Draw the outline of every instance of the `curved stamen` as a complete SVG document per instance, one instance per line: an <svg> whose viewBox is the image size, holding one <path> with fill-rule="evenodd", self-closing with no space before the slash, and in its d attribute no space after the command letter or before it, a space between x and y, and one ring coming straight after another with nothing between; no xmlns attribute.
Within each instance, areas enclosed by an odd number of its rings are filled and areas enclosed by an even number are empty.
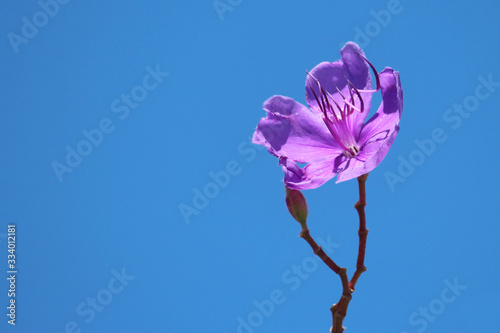
<svg viewBox="0 0 500 333"><path fill-rule="evenodd" d="M323 102L323 98L321 102L321 103L310 81L311 80L308 80L309 86L317 102L320 109L325 116L326 117L328 118L326 111L326 108ZM321 86L318 80L307 71L306 72L307 74L315 80L318 85L318 86L321 90Z"/></svg>
<svg viewBox="0 0 500 333"><path fill-rule="evenodd" d="M342 97L345 104L358 111L360 112L362 111L355 106L355 101L351 99L353 102L348 101L336 85L336 88L339 93ZM350 115L352 112L350 109L349 111L351 111L346 114ZM352 93L351 96L352 98Z"/></svg>
<svg viewBox="0 0 500 333"><path fill-rule="evenodd" d="M339 89L337 85L335 87L338 92L342 98L344 103L344 107L342 112L341 110L342 118L343 118L349 114L350 114L349 110L346 110L346 107L348 103L345 97L342 93L340 89Z"/></svg>
<svg viewBox="0 0 500 333"><path fill-rule="evenodd" d="M346 79L348 83L348 86L349 90L351 104L352 102L354 106L355 105L355 101L354 98L350 84L349 80L347 80L347 77ZM350 114L352 113L354 108L351 108L349 115ZM360 111L359 109L358 111Z"/></svg>
<svg viewBox="0 0 500 333"><path fill-rule="evenodd" d="M321 110L328 119L329 120L330 120L326 112L327 108L326 109L325 100L328 107L329 107L328 110L331 110L333 114L335 121L337 118L337 116L334 111L333 108L330 103L328 97L334 102L338 109L341 116L342 118L342 109L329 93L326 91L324 89L321 85L318 79L316 78L311 74L307 71L306 72L308 76L309 76L317 83L319 91L321 95L321 105L317 95L311 84L309 80L309 85L312 92Z"/></svg>
<svg viewBox="0 0 500 333"><path fill-rule="evenodd" d="M325 96L327 101L329 101L328 96L333 101L336 106L338 110L340 115L340 119L344 119L344 114L341 107L340 106L330 94L330 93L322 89L322 92ZM332 106L332 108L331 109L333 114L335 117L335 119L339 119L335 113ZM330 106L329 102L328 103Z"/></svg>
<svg viewBox="0 0 500 333"><path fill-rule="evenodd" d="M351 157L356 156L359 152L358 146L352 134L350 125L349 124L349 115L353 113L353 109L360 111L355 105L355 97L351 88L356 91L358 90L349 83L348 87L350 100L347 99L338 87L336 88L343 100L343 105L341 106L328 91L324 89L319 80L307 71L306 72L309 77L307 83L317 103L319 108L323 115L322 118L329 131L337 143L344 152L344 156ZM316 93L315 89L312 84L313 79L316 82L319 93ZM359 93L356 94L360 97Z"/></svg>
<svg viewBox="0 0 500 333"><path fill-rule="evenodd" d="M344 95L343 95L341 91L338 87L339 86L335 86L336 88L336 89L342 97L345 102L346 99Z"/></svg>
<svg viewBox="0 0 500 333"><path fill-rule="evenodd" d="M373 65L359 52L358 53L368 64L371 68L374 73L376 80L376 90L360 90L360 92L368 92L372 93L377 92L380 88L380 80L377 72Z"/></svg>
<svg viewBox="0 0 500 333"><path fill-rule="evenodd" d="M364 109L364 102L362 98L361 97L359 90L346 78L347 81L350 86L351 86L358 97L360 101L361 105L360 112L363 113Z"/></svg>
<svg viewBox="0 0 500 333"><path fill-rule="evenodd" d="M328 129L332 135L334 139L344 151L349 151L349 147L348 149L343 143L339 136L336 132L335 128L332 127L333 123L326 119L326 117L323 117L323 121L324 121Z"/></svg>
<svg viewBox="0 0 500 333"><path fill-rule="evenodd" d="M333 111L334 109L330 103L330 102L327 95L326 96L325 91L321 86L321 91L322 95L326 102L328 106L328 111L329 109L332 112L333 118L336 122L337 118L335 112ZM333 121L332 122L333 124Z"/></svg>

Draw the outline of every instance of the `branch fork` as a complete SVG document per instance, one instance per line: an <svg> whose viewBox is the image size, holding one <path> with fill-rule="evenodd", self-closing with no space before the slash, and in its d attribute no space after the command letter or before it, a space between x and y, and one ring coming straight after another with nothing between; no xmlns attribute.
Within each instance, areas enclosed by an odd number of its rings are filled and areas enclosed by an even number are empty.
<svg viewBox="0 0 500 333"><path fill-rule="evenodd" d="M366 271L364 263L367 237L368 233L368 229L366 229L366 218L364 209L366 205L366 196L365 183L369 174L365 174L357 178L359 191L359 200L354 206L358 213L359 217L359 228L358 232L359 238L359 243L356 270L349 282L346 268L342 268L335 263L314 240L310 234L306 223L301 223L302 229L300 237L307 241L317 256L322 259L325 264L340 277L343 291L339 301L330 308L332 315L332 324L331 333L340 333L344 332L343 321L347 313L348 305L352 298L352 294L355 290L355 286L362 273Z"/></svg>

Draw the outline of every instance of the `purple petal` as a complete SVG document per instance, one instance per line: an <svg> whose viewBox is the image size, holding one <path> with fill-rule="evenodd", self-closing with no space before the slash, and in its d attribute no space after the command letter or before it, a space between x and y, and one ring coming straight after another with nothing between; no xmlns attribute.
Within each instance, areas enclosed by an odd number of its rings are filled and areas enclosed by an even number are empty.
<svg viewBox="0 0 500 333"><path fill-rule="evenodd" d="M338 104L344 106L343 98L336 89L338 88L346 98L350 97L349 89L347 79L359 90L368 89L372 89L372 85L369 64L358 54L360 53L364 56L363 51L354 43L348 42L341 51L341 60L332 63L328 62L322 62L311 70L310 74L316 78L324 89L329 92ZM369 112L371 100L371 93L361 93L365 108L364 112L361 113L356 111L351 116L351 128L356 139ZM306 77L306 100L312 110L317 113L321 112L319 109L318 104L310 87L310 81L315 92L319 97L319 91L315 82L310 77ZM355 98L356 106L361 106L357 96Z"/></svg>
<svg viewBox="0 0 500 333"><path fill-rule="evenodd" d="M255 132L253 138L253 143L259 144L265 146L271 154L279 157L284 156L295 161L302 163L307 163L322 158L325 154L340 153L341 149L337 145L322 119L303 105L290 98L282 96L273 96L265 102L263 107L267 112L267 116L261 119Z"/></svg>
<svg viewBox="0 0 500 333"><path fill-rule="evenodd" d="M403 107L403 93L398 72L396 72L391 68L386 68L379 74L382 94L382 102L377 112L363 127L360 134L359 142L361 149L359 154L345 163L350 165L341 165L345 170L340 173L338 177L337 182L349 180L371 171L380 164L388 152L397 135Z"/></svg>
<svg viewBox="0 0 500 333"><path fill-rule="evenodd" d="M314 189L322 185L332 178L337 174L335 171L335 160L339 155L331 154L327 156L324 156L322 160L313 162L307 165L303 168L299 167L295 161L282 157L281 157L279 162L282 167L285 174L284 182L287 187L291 189L301 190Z"/></svg>

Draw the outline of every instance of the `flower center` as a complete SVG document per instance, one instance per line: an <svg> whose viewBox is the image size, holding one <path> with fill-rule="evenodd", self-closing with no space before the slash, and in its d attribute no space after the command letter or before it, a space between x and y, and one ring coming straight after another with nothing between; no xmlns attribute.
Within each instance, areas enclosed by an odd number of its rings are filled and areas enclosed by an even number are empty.
<svg viewBox="0 0 500 333"><path fill-rule="evenodd" d="M313 93L315 98L322 113L322 118L334 139L343 150L345 156L350 158L356 156L360 150L353 133L353 129L350 116L356 111L360 112L364 112L364 105L359 91L347 80L347 87L350 95L348 100L341 91L337 88L338 93L343 98L342 106L324 89L316 78L309 73L306 73L317 83L319 90L319 97L312 86L311 80L309 82L310 88ZM356 107L356 100L354 95L357 95L359 101L360 107Z"/></svg>
<svg viewBox="0 0 500 333"><path fill-rule="evenodd" d="M317 84L319 91L319 97L313 86L311 80L308 80L309 86L313 94L322 113L322 118L334 139L342 149L345 156L351 158L359 154L360 148L355 137L355 124L352 124L352 117L350 117L355 111L360 113L364 112L364 103L360 92L370 93L377 92L380 88L380 84L378 75L373 65L361 54L359 55L369 64L375 75L377 86L376 90L359 90L346 78L347 82L346 86L349 95L347 98L337 86L336 89L342 100L340 104L334 99L330 93L323 88L318 80L306 70L306 72Z"/></svg>

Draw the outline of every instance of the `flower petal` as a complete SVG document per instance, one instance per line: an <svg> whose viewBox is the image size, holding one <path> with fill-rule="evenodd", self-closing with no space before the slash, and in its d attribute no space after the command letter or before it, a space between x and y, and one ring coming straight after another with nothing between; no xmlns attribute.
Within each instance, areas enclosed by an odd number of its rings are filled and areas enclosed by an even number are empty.
<svg viewBox="0 0 500 333"><path fill-rule="evenodd" d="M284 156L300 163L307 163L322 158L325 154L340 153L341 149L337 145L322 119L303 105L290 98L282 96L273 96L265 102L263 107L267 112L267 116L261 119L254 134L252 142L258 144L265 146L271 154L279 157Z"/></svg>
<svg viewBox="0 0 500 333"><path fill-rule="evenodd" d="M352 179L371 171L380 164L388 152L397 135L403 107L403 94L399 76L399 73L390 68L386 68L379 74L382 94L382 102L377 112L363 127L360 134L359 142L361 149L360 153L349 161L340 166L345 170L340 172L337 181L340 182Z"/></svg>
<svg viewBox="0 0 500 333"><path fill-rule="evenodd" d="M335 62L322 62L311 70L310 74L319 81L323 89L330 93L334 99L341 107L344 105L343 98L336 88L341 91L345 98L350 99L350 90L347 79L359 90L367 90L372 89L372 85L369 65L360 55L364 55L363 51L354 43L348 42L341 51L341 59ZM362 126L369 112L371 100L371 93L361 93L364 105L364 112L355 111L350 117L351 130L357 139ZM311 84L317 96L319 96L319 90L315 81L308 76L306 80L306 100L312 110L317 113L321 113L317 101L310 86ZM361 103L355 94L355 104L359 107Z"/></svg>
<svg viewBox="0 0 500 333"><path fill-rule="evenodd" d="M314 189L322 185L332 178L337 174L335 171L335 160L339 155L330 154L329 156L325 156L321 161L316 161L306 165L304 168L300 168L295 161L282 157L280 158L279 163L282 167L285 174L284 182L287 187L291 189L301 190Z"/></svg>

